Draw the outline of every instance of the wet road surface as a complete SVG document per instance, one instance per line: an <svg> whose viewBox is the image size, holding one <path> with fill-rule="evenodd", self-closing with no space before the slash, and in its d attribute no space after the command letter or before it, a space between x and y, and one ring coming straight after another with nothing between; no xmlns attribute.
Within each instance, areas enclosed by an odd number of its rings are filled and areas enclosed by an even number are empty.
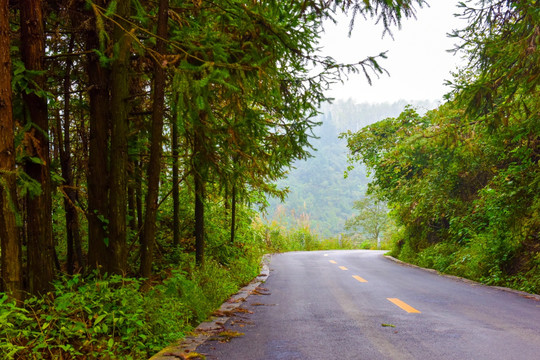
<svg viewBox="0 0 540 360"><path fill-rule="evenodd" d="M229 332L228 336L216 337L197 348L197 352L205 354L208 360L233 360L402 359L540 359L540 301L485 286L460 281L420 269L401 265L385 258L382 251L355 250L351 251L296 252L273 255L270 264L270 277L242 306L240 310L224 325Z"/></svg>

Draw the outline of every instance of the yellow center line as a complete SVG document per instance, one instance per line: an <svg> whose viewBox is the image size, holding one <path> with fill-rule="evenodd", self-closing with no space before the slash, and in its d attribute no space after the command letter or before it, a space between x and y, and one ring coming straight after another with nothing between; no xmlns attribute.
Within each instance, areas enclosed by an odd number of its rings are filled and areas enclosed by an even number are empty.
<svg viewBox="0 0 540 360"><path fill-rule="evenodd" d="M333 260L328 261L333 264L337 264L337 262Z"/></svg>
<svg viewBox="0 0 540 360"><path fill-rule="evenodd" d="M328 254L324 254L325 257L330 255Z"/></svg>
<svg viewBox="0 0 540 360"><path fill-rule="evenodd" d="M387 300L388 300L405 311L409 313L421 313L420 311L414 308L402 301L396 298L387 298Z"/></svg>
<svg viewBox="0 0 540 360"><path fill-rule="evenodd" d="M349 270L344 266L340 266L338 267L342 270Z"/></svg>
<svg viewBox="0 0 540 360"><path fill-rule="evenodd" d="M357 275L353 275L352 277L358 281L361 282L367 282L367 280L366 280L361 277Z"/></svg>

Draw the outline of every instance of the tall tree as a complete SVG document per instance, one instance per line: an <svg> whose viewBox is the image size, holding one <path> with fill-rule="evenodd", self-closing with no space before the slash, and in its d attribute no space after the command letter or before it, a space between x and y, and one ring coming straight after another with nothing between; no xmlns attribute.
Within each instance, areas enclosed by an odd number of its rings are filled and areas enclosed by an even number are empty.
<svg viewBox="0 0 540 360"><path fill-rule="evenodd" d="M179 191L179 136L178 121L177 117L178 113L175 104L177 103L173 101L174 110L171 118L172 156L172 181L173 219L173 244L176 249L180 242L180 231L179 226L180 218L179 214L180 210Z"/></svg>
<svg viewBox="0 0 540 360"><path fill-rule="evenodd" d="M26 208L28 220L27 229L28 271L29 291L34 294L46 292L50 288L54 275L54 256L55 252L52 234L52 210L48 130L49 126L45 85L44 64L45 46L44 23L41 0L21 0L20 5L21 47L21 56L26 69L33 71L35 75L29 89L23 93L23 97L25 116L25 125L28 129L25 135L26 155L24 170L31 178L40 185L41 189L39 194L29 192L26 197Z"/></svg>
<svg viewBox="0 0 540 360"><path fill-rule="evenodd" d="M110 135L110 116L109 81L110 70L106 67L101 65L99 57L95 50L100 48L99 31L104 30L98 28L98 15L95 11L88 13L88 26L86 30L85 39L87 55L86 70L89 84L88 88L89 104L89 146L87 183L88 189L88 208L87 212L88 224L88 264L91 268L95 269L104 264L107 258L107 247L109 236L108 230L109 198L109 169L108 154ZM102 5L102 1L97 1L95 5Z"/></svg>
<svg viewBox="0 0 540 360"><path fill-rule="evenodd" d="M162 59L165 52L165 41L167 34L168 9L169 5L168 0L160 0L159 2L156 44L156 52L154 56L153 104L152 115L150 157L148 168L148 188L146 200L146 210L141 245L141 258L140 275L148 278L151 274L156 227L156 215L158 204L159 183L161 167L161 161L164 115L164 107L166 75Z"/></svg>
<svg viewBox="0 0 540 360"><path fill-rule="evenodd" d="M71 86L72 84L71 75L73 64L72 60L69 56L66 60L65 71L63 82L63 97L64 101L63 112L63 126L61 126L59 117L57 127L61 169L63 181L64 203L66 222L67 254L67 270L68 274L73 274L75 267L76 262L79 269L84 267L80 235L79 222L79 216L77 210L77 202L78 196L74 184L74 179L72 165L72 159L71 134L70 130L71 124ZM69 43L68 53L72 53L74 45L75 37L72 33Z"/></svg>
<svg viewBox="0 0 540 360"><path fill-rule="evenodd" d="M131 43L132 38L129 32L130 26L128 21L131 11L131 0L119 0L117 4L114 19L112 42L113 40L113 57L110 80L111 86L111 143L109 156L111 160L109 184L109 225L108 253L106 264L106 271L110 273L125 273L127 269L127 250L126 246L127 234L127 176L128 154L128 140L129 90Z"/></svg>
<svg viewBox="0 0 540 360"><path fill-rule="evenodd" d="M204 130L204 126L208 118L208 114L202 110L196 118L194 128L193 143L192 154L193 152L192 163L192 168L194 183L194 196L195 232L196 263L200 266L204 266L205 234L205 196L206 182L208 179L208 170L209 165L207 143L207 138Z"/></svg>
<svg viewBox="0 0 540 360"><path fill-rule="evenodd" d="M14 136L14 124L12 106L11 73L10 40L9 15L8 0L0 0L0 221L1 277L0 290L5 292L14 299L21 300L22 296L22 268L21 243L19 239L16 215L16 205L17 199Z"/></svg>

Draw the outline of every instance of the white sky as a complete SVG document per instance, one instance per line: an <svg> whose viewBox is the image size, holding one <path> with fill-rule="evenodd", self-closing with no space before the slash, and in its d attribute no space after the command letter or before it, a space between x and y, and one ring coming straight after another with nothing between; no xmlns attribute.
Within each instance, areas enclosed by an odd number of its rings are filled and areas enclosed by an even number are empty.
<svg viewBox="0 0 540 360"><path fill-rule="evenodd" d="M452 15L460 11L456 6L459 0L428 0L430 7L425 7L417 10L417 18L403 20L401 30L393 28L394 41L388 34L381 39L383 29L382 25L374 25L375 20L358 17L351 38L347 37L350 18L341 17L337 25L330 22L325 26L325 33L320 44L323 48L323 53L331 56L341 62L351 63L377 54L388 49L387 58L379 63L390 73L390 77L384 73L380 78L372 77L373 85L369 86L363 74L351 75L345 84L335 84L327 95L339 99L346 100L350 98L357 102L392 102L400 100L439 100L451 90L443 82L451 79L450 71L455 72L461 56L445 51L453 48L455 40L446 36L452 29L465 27L465 22Z"/></svg>

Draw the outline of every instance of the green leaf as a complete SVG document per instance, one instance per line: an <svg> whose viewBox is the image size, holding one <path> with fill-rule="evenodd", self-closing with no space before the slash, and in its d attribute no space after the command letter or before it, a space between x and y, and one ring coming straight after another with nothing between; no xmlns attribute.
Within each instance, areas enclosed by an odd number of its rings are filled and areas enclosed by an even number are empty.
<svg viewBox="0 0 540 360"><path fill-rule="evenodd" d="M95 325L99 324L108 314L103 314L101 315L100 315L95 319L94 324Z"/></svg>
<svg viewBox="0 0 540 360"><path fill-rule="evenodd" d="M198 110L204 110L206 106L205 107L205 102L203 97L200 95L198 95L196 99L196 102Z"/></svg>

